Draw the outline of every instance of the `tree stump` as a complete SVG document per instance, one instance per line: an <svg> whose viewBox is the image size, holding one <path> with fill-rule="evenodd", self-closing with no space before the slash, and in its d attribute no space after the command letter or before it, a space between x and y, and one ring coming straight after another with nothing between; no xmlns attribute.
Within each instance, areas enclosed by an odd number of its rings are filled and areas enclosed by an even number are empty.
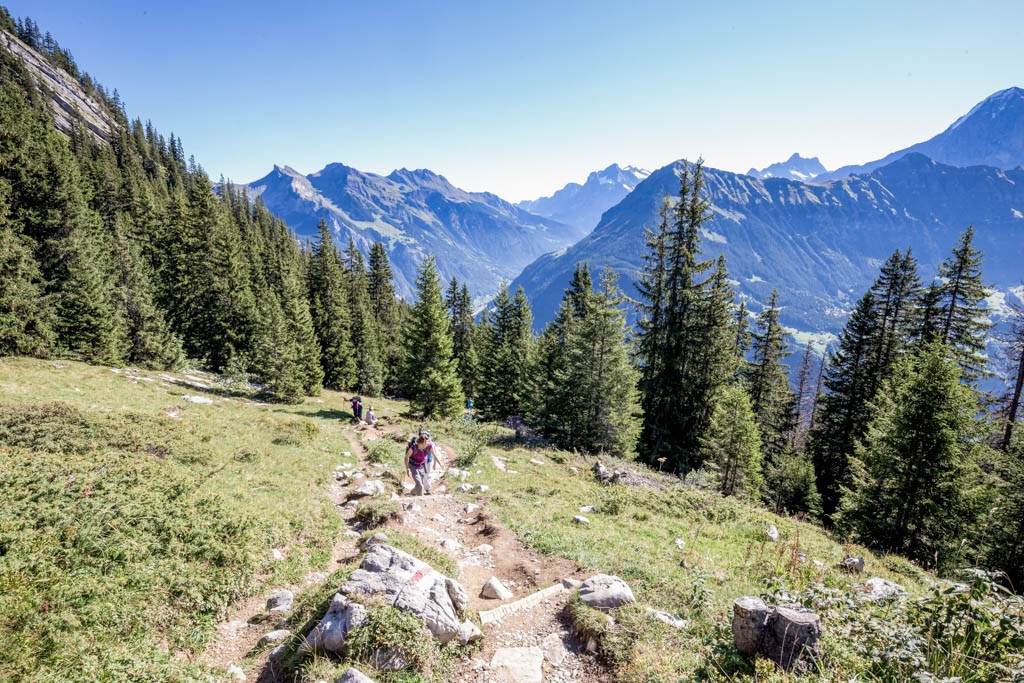
<svg viewBox="0 0 1024 683"><path fill-rule="evenodd" d="M807 662L817 659L820 653L818 643L822 630L820 619L814 611L798 606L779 606L774 609L768 620L765 643L765 654L786 671L802 670Z"/></svg>
<svg viewBox="0 0 1024 683"><path fill-rule="evenodd" d="M732 624L735 646L743 655L750 656L760 651L765 632L767 622L771 609L759 597L745 596L734 601L734 613Z"/></svg>

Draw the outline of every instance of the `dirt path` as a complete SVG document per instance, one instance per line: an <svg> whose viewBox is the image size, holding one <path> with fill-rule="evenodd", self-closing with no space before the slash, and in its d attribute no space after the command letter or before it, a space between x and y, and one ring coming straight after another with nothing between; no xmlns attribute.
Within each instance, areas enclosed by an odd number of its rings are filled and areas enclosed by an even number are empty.
<svg viewBox="0 0 1024 683"><path fill-rule="evenodd" d="M389 527L396 527L454 558L461 570L457 578L470 596L469 609L482 612L516 601L566 578L585 579L571 560L542 555L524 545L509 529L487 513L486 495L473 491L460 498L448 492L444 480L435 485L433 495L414 498L404 494L400 499L401 517L382 529L386 534ZM481 650L456 666L451 681L490 681L489 663L496 649L512 647L542 647L546 642L553 655L544 658L544 681L595 683L615 680L608 668L573 639L563 611L570 591L563 591L484 627L485 638ZM381 470L366 460L367 443L400 431L397 427L389 426L377 429L371 427L347 428L343 432L350 443L352 458L347 458L365 478L333 482L328 492L351 533L343 534L333 549L331 567L309 576L304 586L288 587L296 591L323 581L329 572L358 553L354 537L355 506L347 502L349 490ZM251 625L247 623L264 614L266 594L239 604L221 625L201 661L223 670L232 662L240 662L265 633L282 626L271 620ZM256 678L262 683L279 683L263 652L255 661L248 660L249 680ZM490 577L497 577L514 595L506 601L481 598L481 590ZM456 456L450 445L439 443L451 466ZM477 507L467 506L471 499Z"/></svg>

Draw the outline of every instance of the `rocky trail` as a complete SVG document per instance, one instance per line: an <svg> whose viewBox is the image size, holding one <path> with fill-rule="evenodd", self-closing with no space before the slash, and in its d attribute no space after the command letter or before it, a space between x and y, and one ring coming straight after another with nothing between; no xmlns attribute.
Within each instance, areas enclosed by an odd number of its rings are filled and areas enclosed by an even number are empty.
<svg viewBox="0 0 1024 683"><path fill-rule="evenodd" d="M570 560L543 555L529 548L487 511L486 486L459 484L461 498L449 491L443 474L456 455L447 444L439 443L444 458L431 496L411 497L408 479L404 484L404 495L396 496L402 514L377 531L385 536L393 527L450 556L458 566L457 582L465 589L469 611L479 613L484 636L479 650L455 665L450 681L526 683L557 682L601 682L615 680L609 668L574 637L564 610L571 592L585 577ZM355 517L360 498L353 494L355 488L377 480L383 468L367 460L367 445L400 432L395 426L376 428L363 426L343 429L351 449L341 459L347 463L327 492L348 527L333 547L331 566L307 576L301 585L282 587L254 597L236 606L221 625L200 659L209 666L228 671L232 680L257 680L263 683L283 683L287 680L275 668L270 646L288 637L287 610L268 612L267 599L284 589L291 592L282 594L290 605L290 595L324 582L340 563L349 562L363 551L356 545L361 532ZM246 657L256 649L263 650L256 656Z"/></svg>

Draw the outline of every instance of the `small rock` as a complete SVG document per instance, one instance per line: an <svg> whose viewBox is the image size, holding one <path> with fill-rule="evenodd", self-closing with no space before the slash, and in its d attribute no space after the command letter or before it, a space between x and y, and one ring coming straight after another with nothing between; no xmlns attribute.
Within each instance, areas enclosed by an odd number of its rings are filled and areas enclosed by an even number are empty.
<svg viewBox="0 0 1024 683"><path fill-rule="evenodd" d="M346 530L344 535L347 537L353 538L357 538L361 535L359 533L353 530Z"/></svg>
<svg viewBox="0 0 1024 683"><path fill-rule="evenodd" d="M492 456L492 462L496 468L502 471L506 471L507 467L501 459L496 456Z"/></svg>
<svg viewBox="0 0 1024 683"><path fill-rule="evenodd" d="M892 597L903 597L908 594L904 587L896 583L878 577L874 577L866 580L862 587L865 592L862 596L863 599L869 601L877 601Z"/></svg>
<svg viewBox="0 0 1024 683"><path fill-rule="evenodd" d="M518 683L542 683L544 654L540 647L514 647L512 648L500 648L495 651L490 664L491 675L488 679L496 681L514 681Z"/></svg>
<svg viewBox="0 0 1024 683"><path fill-rule="evenodd" d="M576 467L574 466L572 466L568 469L574 474L578 474L580 470Z"/></svg>
<svg viewBox="0 0 1024 683"><path fill-rule="evenodd" d="M446 520L445 516L439 513L436 514L430 518L432 521L439 522L445 522Z"/></svg>
<svg viewBox="0 0 1024 683"><path fill-rule="evenodd" d="M461 626L459 631L458 640L464 645L484 638L484 635L480 629L472 621L466 620Z"/></svg>
<svg viewBox="0 0 1024 683"><path fill-rule="evenodd" d="M271 594L266 603L266 610L273 612L285 612L290 610L292 606L294 598L292 591L284 589Z"/></svg>
<svg viewBox="0 0 1024 683"><path fill-rule="evenodd" d="M182 395L182 399L192 403L199 404L212 404L213 400L207 397L199 396L186 395Z"/></svg>
<svg viewBox="0 0 1024 683"><path fill-rule="evenodd" d="M583 506L578 508L578 511L582 513L597 513L597 508L593 505Z"/></svg>
<svg viewBox="0 0 1024 683"><path fill-rule="evenodd" d="M274 661L280 658L285 652L287 648L284 644L280 644L275 647L268 652L268 660Z"/></svg>
<svg viewBox="0 0 1024 683"><path fill-rule="evenodd" d="M375 681L354 667L348 667L338 680L337 683L375 683Z"/></svg>
<svg viewBox="0 0 1024 683"><path fill-rule="evenodd" d="M542 461L537 459L530 459L529 463L536 465L542 465L546 464Z"/></svg>
<svg viewBox="0 0 1024 683"><path fill-rule="evenodd" d="M368 480L356 488L350 495L353 497L376 497L385 493L386 488L383 482L378 480Z"/></svg>
<svg viewBox="0 0 1024 683"><path fill-rule="evenodd" d="M637 602L628 584L618 577L604 574L598 574L584 581L579 590L580 599L588 606L600 609L610 609Z"/></svg>
<svg viewBox="0 0 1024 683"><path fill-rule="evenodd" d="M468 503L464 509L464 513L471 514L475 512L481 508L478 504Z"/></svg>
<svg viewBox="0 0 1024 683"><path fill-rule="evenodd" d="M284 555L281 551L277 549L272 549L272 556L275 561L281 561L285 559Z"/></svg>
<svg viewBox="0 0 1024 683"><path fill-rule="evenodd" d="M493 547L489 544L481 544L474 549L474 552L480 554L489 554L493 551Z"/></svg>
<svg viewBox="0 0 1024 683"><path fill-rule="evenodd" d="M491 599L506 600L513 597L513 593L502 584L496 577L492 576L483 586L481 592L481 597Z"/></svg>
<svg viewBox="0 0 1024 683"><path fill-rule="evenodd" d="M577 588L582 585L582 581L569 577L561 578L561 582L564 587L570 590Z"/></svg>
<svg viewBox="0 0 1024 683"><path fill-rule="evenodd" d="M480 484L481 485L477 485L477 490L481 493L485 493L489 491L489 487L488 485Z"/></svg>
<svg viewBox="0 0 1024 683"><path fill-rule="evenodd" d="M590 520L586 517L581 515L576 515L573 519L574 522L578 524L589 524Z"/></svg>
<svg viewBox="0 0 1024 683"><path fill-rule="evenodd" d="M406 511L415 512L422 510L422 506L415 502L411 502L404 505L404 508Z"/></svg>
<svg viewBox="0 0 1024 683"><path fill-rule="evenodd" d="M366 539L362 544L365 549L375 544L382 543L387 543L389 540L388 536L382 532L376 532L371 536Z"/></svg>
<svg viewBox="0 0 1024 683"><path fill-rule="evenodd" d="M863 573L865 569L865 562L863 557L847 557L840 563L840 567L850 573Z"/></svg>
<svg viewBox="0 0 1024 683"><path fill-rule="evenodd" d="M688 627L689 623L686 619L664 612L658 611L647 607L647 611L654 619L678 629L684 629Z"/></svg>
<svg viewBox="0 0 1024 683"><path fill-rule="evenodd" d="M264 635L258 642L258 646L275 645L283 643L292 633L286 629L278 629L270 632Z"/></svg>
<svg viewBox="0 0 1024 683"><path fill-rule="evenodd" d="M441 548L449 552L455 552L459 550L463 545L456 540L450 538L446 538L441 541Z"/></svg>
<svg viewBox="0 0 1024 683"><path fill-rule="evenodd" d="M304 647L315 651L325 651L329 653L341 653L348 633L353 629L363 624L368 616L367 610L363 605L349 601L346 597L339 593L333 596L328 611L318 624L310 631L305 640Z"/></svg>
<svg viewBox="0 0 1024 683"><path fill-rule="evenodd" d="M818 569L821 570L825 568L825 563L819 560L815 559L816 560L812 560L813 565Z"/></svg>
<svg viewBox="0 0 1024 683"><path fill-rule="evenodd" d="M239 667L233 663L229 663L226 672L228 676L237 681L246 681L247 677L243 670Z"/></svg>
<svg viewBox="0 0 1024 683"><path fill-rule="evenodd" d="M674 542L677 549L682 550L685 548L685 540L680 538L676 538Z"/></svg>
<svg viewBox="0 0 1024 683"><path fill-rule="evenodd" d="M473 491L473 486L469 484L461 484L456 490L462 493L469 493Z"/></svg>
<svg viewBox="0 0 1024 683"><path fill-rule="evenodd" d="M343 457L350 458L352 457L352 453L349 451L343 451L342 453Z"/></svg>
<svg viewBox="0 0 1024 683"><path fill-rule="evenodd" d="M780 535L778 529L774 525L770 525L765 532L765 536L772 542L778 542Z"/></svg>
<svg viewBox="0 0 1024 683"><path fill-rule="evenodd" d="M551 633L543 639L541 646L545 658L552 666L557 667L561 665L566 656L566 648L561 636L557 633Z"/></svg>

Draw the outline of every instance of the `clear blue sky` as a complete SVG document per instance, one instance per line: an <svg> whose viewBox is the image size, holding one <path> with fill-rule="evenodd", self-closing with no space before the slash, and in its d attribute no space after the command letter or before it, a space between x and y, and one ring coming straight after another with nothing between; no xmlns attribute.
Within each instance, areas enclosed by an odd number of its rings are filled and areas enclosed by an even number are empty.
<svg viewBox="0 0 1024 683"><path fill-rule="evenodd" d="M310 173L335 160L381 174L398 167L431 168L467 190L490 190L512 200L541 196L612 162L656 168L679 158L703 155L710 166L739 171L785 159L793 152L819 156L828 168L867 161L934 135L990 93L1013 85L1024 86L1024 2L864 1L759 2L507 1L227 2L2 0L14 16L29 15L74 54L79 64L110 89L118 88L130 116L150 119L165 136L174 131L210 174L246 183L263 175L277 162Z"/></svg>

